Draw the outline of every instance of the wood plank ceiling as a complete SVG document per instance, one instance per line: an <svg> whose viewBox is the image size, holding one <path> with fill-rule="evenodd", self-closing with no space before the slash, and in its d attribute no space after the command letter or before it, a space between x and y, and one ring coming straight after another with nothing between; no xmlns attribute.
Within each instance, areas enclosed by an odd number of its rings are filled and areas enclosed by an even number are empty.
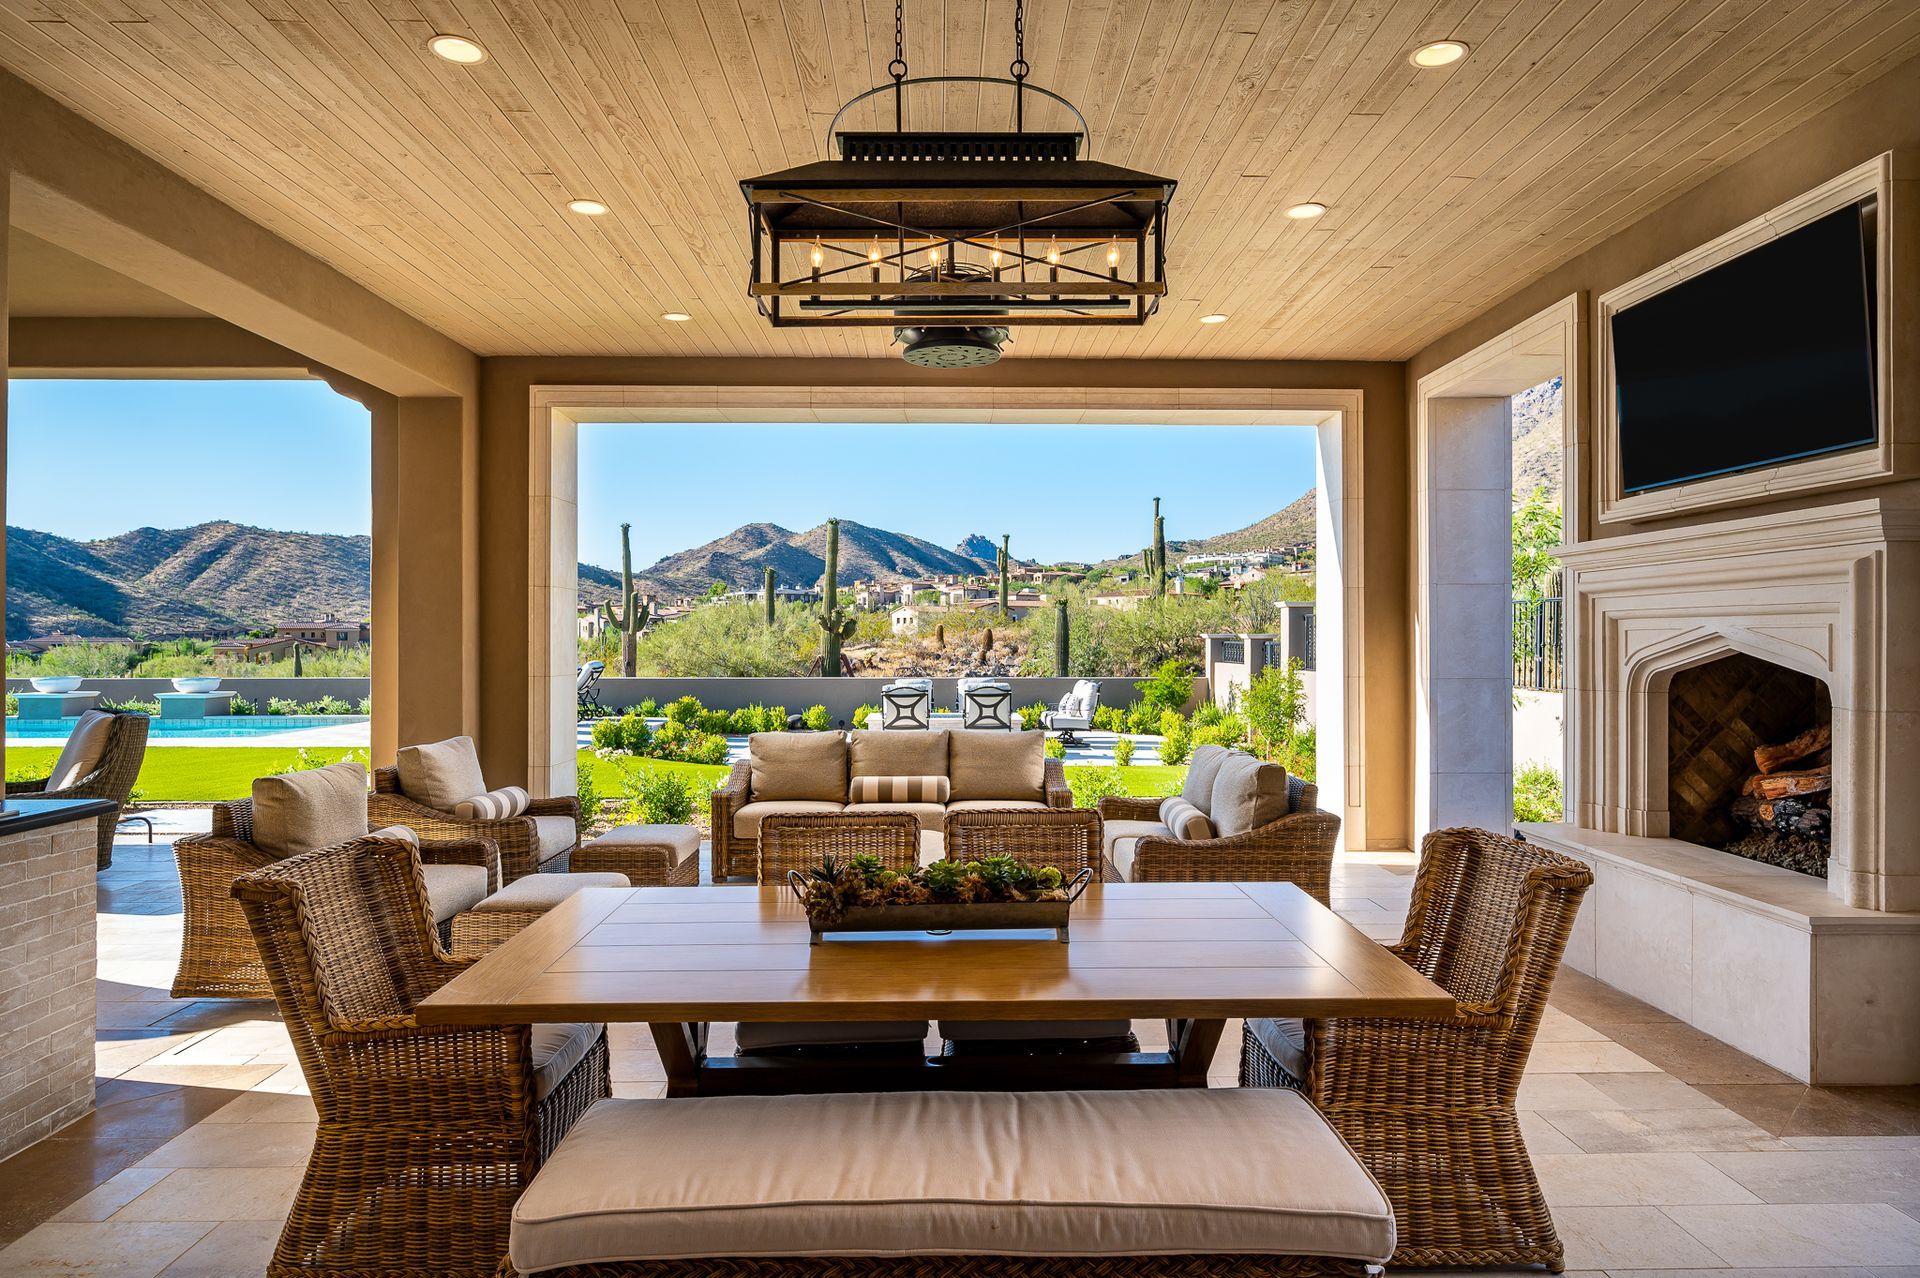
<svg viewBox="0 0 1920 1278"><path fill-rule="evenodd" d="M0 0L0 63L294 242L482 354L885 355L886 331L769 330L744 296L746 221L736 179L823 157L826 125L841 101L882 79L892 51L892 5L883 0ZM1030 0L1027 45L1035 80L1076 100L1093 125L1091 156L1177 177L1167 305L1146 329L1019 331L1013 357L1403 358L1543 270L1623 227L1920 50L1920 5L1911 0ZM905 0L912 73L1001 75L1011 57L1011 0ZM1001 127L1005 94L963 85L915 97L918 122ZM448 65L424 49L435 31L475 37L492 55L475 67ZM1407 52L1440 37L1468 41L1472 55L1446 70L1416 71ZM1330 206L1319 221L1289 221L1281 211L1305 199ZM611 215L585 219L563 208L571 197L602 199Z"/></svg>

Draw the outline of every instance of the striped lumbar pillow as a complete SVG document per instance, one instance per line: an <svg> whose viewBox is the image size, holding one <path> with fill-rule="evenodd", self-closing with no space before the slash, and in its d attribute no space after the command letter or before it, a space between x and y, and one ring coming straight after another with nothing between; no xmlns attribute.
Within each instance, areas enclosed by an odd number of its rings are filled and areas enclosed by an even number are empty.
<svg viewBox="0 0 1920 1278"><path fill-rule="evenodd" d="M849 798L851 804L876 803L947 803L950 792L950 779L943 775L925 776L858 776L851 779Z"/></svg>
<svg viewBox="0 0 1920 1278"><path fill-rule="evenodd" d="M1168 827L1176 838L1189 841L1211 839L1216 836L1210 819L1194 805L1178 795L1173 795L1162 801L1159 812L1161 822Z"/></svg>
<svg viewBox="0 0 1920 1278"><path fill-rule="evenodd" d="M519 816L526 812L531 802L528 792L524 788L508 786L456 803L453 810L455 816L469 820L495 820Z"/></svg>

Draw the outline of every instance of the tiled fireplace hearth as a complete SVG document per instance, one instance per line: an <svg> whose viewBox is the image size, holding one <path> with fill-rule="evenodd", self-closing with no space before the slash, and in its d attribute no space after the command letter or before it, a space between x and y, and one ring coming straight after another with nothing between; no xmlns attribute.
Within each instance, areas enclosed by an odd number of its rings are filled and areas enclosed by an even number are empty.
<svg viewBox="0 0 1920 1278"><path fill-rule="evenodd" d="M1920 630L1920 511L1871 498L1777 517L1751 517L1584 542L1565 551L1573 600L1570 704L1570 821L1527 832L1592 864L1597 876L1568 952L1568 962L1802 1079L1833 1085L1920 1082L1920 659L1913 644L1888 641ZM1813 790L1807 828L1831 841L1826 880L1717 849L1751 832L1726 819L1742 785L1771 789L1817 786L1831 767L1831 791ZM1767 762L1792 779L1760 785L1747 759L1753 744L1777 745L1830 721L1831 740L1789 763ZM1731 704L1728 728L1707 712L1716 697ZM1806 855L1778 859L1809 869Z"/></svg>

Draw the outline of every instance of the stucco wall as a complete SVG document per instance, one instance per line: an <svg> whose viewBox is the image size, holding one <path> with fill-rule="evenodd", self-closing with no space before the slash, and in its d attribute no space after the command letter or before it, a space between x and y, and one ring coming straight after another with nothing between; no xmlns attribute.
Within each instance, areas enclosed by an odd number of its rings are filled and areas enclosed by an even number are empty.
<svg viewBox="0 0 1920 1278"><path fill-rule="evenodd" d="M650 698L662 706L679 697L693 694L707 709L734 710L750 705L782 706L792 715L816 704L824 704L835 721L850 721L858 706L879 704L881 689L892 680L884 678L795 678L603 678L599 684L602 704L611 708L628 708ZM1017 707L1041 702L1053 707L1074 686L1076 679L1047 677L1010 678ZM1101 678L1101 705L1128 707L1139 699L1133 677ZM953 711L957 703L957 678L934 678L934 710ZM1195 678L1189 709L1204 695L1204 681Z"/></svg>

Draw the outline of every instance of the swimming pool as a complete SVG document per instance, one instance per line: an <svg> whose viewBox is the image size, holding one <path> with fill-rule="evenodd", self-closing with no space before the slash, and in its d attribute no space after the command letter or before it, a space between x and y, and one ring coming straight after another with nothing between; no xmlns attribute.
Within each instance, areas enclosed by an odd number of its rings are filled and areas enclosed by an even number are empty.
<svg viewBox="0 0 1920 1278"><path fill-rule="evenodd" d="M322 716L276 715L246 715L242 716L219 716L203 719L151 719L149 739L214 738L252 738L317 728L344 727L367 724L369 716L355 715ZM7 740L32 740L63 741L70 735L78 717L29 721L9 716L4 723Z"/></svg>

